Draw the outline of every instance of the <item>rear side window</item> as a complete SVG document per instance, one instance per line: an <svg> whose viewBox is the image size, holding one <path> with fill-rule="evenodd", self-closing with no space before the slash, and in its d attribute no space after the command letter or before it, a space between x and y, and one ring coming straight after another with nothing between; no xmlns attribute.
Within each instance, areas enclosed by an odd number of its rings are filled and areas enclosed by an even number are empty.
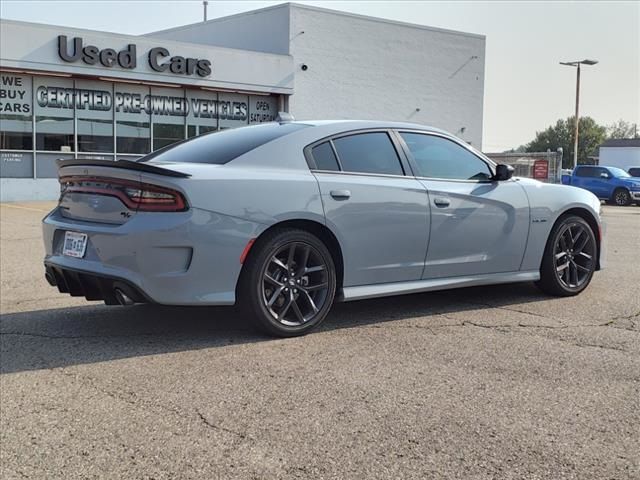
<svg viewBox="0 0 640 480"><path fill-rule="evenodd" d="M258 125L231 129L210 133L180 142L156 151L144 157L138 161L178 162L219 164L224 164L256 148L276 139L304 128L308 127L308 125L296 123L269 123Z"/></svg>
<svg viewBox="0 0 640 480"><path fill-rule="evenodd" d="M595 177L596 173L594 168L586 167L577 167L575 172L575 176L582 177Z"/></svg>
<svg viewBox="0 0 640 480"><path fill-rule="evenodd" d="M343 171L349 172L383 174L403 175L404 173L397 153L387 133L383 132L372 132L352 135L335 139L333 142L341 164Z"/></svg>
<svg viewBox="0 0 640 480"><path fill-rule="evenodd" d="M312 149L312 155L316 165L317 169L321 170L338 171L339 167L338 162L331 146L330 142L327 141L317 146Z"/></svg>

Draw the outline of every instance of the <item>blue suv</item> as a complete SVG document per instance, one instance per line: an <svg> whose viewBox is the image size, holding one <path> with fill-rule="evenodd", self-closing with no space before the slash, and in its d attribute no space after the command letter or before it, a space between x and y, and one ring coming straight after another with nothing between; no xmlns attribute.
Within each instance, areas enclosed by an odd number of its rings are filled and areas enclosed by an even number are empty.
<svg viewBox="0 0 640 480"><path fill-rule="evenodd" d="M640 178L633 177L623 170L615 167L597 166L578 166L574 170L567 183L571 185L585 189L593 193L599 198L615 205L625 206L634 202L640 206Z"/></svg>

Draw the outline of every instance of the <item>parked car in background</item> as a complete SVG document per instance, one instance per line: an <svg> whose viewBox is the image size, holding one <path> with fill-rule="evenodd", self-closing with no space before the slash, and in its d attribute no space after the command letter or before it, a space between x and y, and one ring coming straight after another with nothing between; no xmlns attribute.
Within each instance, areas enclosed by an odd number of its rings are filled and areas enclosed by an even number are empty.
<svg viewBox="0 0 640 480"><path fill-rule="evenodd" d="M290 336L305 334L323 321L335 299L346 301L467 286L533 281L545 292L559 296L576 295L585 289L601 263L600 201L588 191L521 178L512 178L513 168L494 162L449 133L420 125L369 121L311 121L261 124L207 134L158 150L137 162L78 159L59 162L61 194L58 206L44 219L46 279L64 293L113 304L148 302L170 305L228 305L238 303L262 329L273 335Z"/></svg>
<svg viewBox="0 0 640 480"><path fill-rule="evenodd" d="M627 172L628 172L630 176L635 177L640 177L640 166L636 167L630 167Z"/></svg>
<svg viewBox="0 0 640 480"><path fill-rule="evenodd" d="M577 187L582 188L591 192L601 199L613 204L621 206L629 205L634 202L640 202L640 179L633 177L622 169L615 167L582 165L575 168L568 180L567 184Z"/></svg>

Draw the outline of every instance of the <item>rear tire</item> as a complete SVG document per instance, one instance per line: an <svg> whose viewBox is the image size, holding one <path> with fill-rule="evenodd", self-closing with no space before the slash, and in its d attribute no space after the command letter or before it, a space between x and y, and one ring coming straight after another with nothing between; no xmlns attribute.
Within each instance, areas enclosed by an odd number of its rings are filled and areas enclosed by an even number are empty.
<svg viewBox="0 0 640 480"><path fill-rule="evenodd" d="M627 206L631 204L631 198L630 194L625 188L619 188L614 191L611 199L611 203L618 206Z"/></svg>
<svg viewBox="0 0 640 480"><path fill-rule="evenodd" d="M556 296L571 296L579 294L589 285L596 267L597 257L597 245L595 235L589 224L581 217L574 215L563 215L558 219L549 236L542 259L540 271L540 280L535 284L545 293Z"/></svg>
<svg viewBox="0 0 640 480"><path fill-rule="evenodd" d="M336 274L333 260L329 251L322 241L308 232L300 229L284 228L268 232L255 243L246 261L240 281L238 295L240 305L259 329L270 335L282 337L292 337L306 334L319 325L327 315L332 305L336 289Z"/></svg>

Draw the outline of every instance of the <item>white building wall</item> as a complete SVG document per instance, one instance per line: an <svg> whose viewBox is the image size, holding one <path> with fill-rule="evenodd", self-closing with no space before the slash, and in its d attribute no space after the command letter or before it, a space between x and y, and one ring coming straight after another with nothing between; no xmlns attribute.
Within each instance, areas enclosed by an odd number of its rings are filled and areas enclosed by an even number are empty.
<svg viewBox="0 0 640 480"><path fill-rule="evenodd" d="M31 201L46 201L57 200L60 195L60 185L57 178L34 179L22 178L0 178L0 202Z"/></svg>
<svg viewBox="0 0 640 480"><path fill-rule="evenodd" d="M290 99L289 110L298 119L347 119L351 118L407 121L430 125L444 129L459 136L481 149L482 133L485 51L485 38L481 36L410 25L303 6L291 5L290 52L294 59L295 79L294 94ZM302 64L308 65L308 70L301 71Z"/></svg>
<svg viewBox="0 0 640 480"><path fill-rule="evenodd" d="M290 97L289 110L297 119L377 119L414 122L442 128L463 138L480 149L482 137L485 49L485 36L409 24L297 4L285 4L201 23L148 34L153 37L292 55L294 64L294 94ZM308 70L301 71L302 64L308 65Z"/></svg>
<svg viewBox="0 0 640 480"><path fill-rule="evenodd" d="M210 20L206 22L177 27L147 34L151 37L183 42L257 51L280 54L289 54L289 4L283 4L276 6Z"/></svg>
<svg viewBox="0 0 640 480"><path fill-rule="evenodd" d="M640 167L640 147L600 147L599 152L599 165L604 166L609 166L621 168L626 171L631 167Z"/></svg>

